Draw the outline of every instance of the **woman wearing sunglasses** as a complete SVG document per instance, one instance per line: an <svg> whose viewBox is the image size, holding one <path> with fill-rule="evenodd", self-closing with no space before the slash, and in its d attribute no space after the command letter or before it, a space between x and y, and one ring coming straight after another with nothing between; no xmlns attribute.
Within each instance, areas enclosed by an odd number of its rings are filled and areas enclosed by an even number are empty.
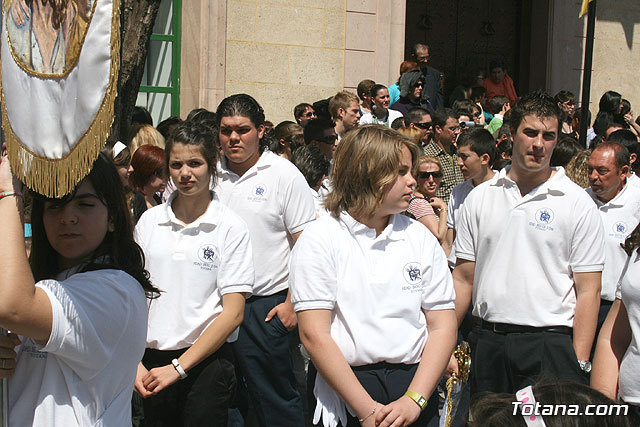
<svg viewBox="0 0 640 427"><path fill-rule="evenodd" d="M409 206L407 212L424 225L434 234L447 254L450 248L445 239L447 231L447 204L439 198L435 197L440 185L443 176L442 167L439 159L432 156L421 156L418 160L417 172L415 177L417 182L415 190L409 202Z"/></svg>

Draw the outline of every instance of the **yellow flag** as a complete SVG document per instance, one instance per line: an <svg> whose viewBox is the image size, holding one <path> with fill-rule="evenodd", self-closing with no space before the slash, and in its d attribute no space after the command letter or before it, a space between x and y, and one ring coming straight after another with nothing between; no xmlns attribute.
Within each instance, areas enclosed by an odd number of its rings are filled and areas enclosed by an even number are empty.
<svg viewBox="0 0 640 427"><path fill-rule="evenodd" d="M579 18L580 18L587 13L588 9L588 3L589 3L593 0L582 0L582 4L581 9L579 14Z"/></svg>

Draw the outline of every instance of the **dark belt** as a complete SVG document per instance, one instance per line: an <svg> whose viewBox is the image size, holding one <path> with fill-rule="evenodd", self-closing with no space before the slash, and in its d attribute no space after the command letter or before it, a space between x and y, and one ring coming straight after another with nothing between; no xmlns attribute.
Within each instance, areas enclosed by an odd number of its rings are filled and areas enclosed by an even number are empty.
<svg viewBox="0 0 640 427"><path fill-rule="evenodd" d="M476 319L476 325L483 329L491 331L495 333L503 334L516 333L533 333L548 332L568 335L572 335L572 328L565 326L535 327L530 326L509 324L488 322L481 319Z"/></svg>

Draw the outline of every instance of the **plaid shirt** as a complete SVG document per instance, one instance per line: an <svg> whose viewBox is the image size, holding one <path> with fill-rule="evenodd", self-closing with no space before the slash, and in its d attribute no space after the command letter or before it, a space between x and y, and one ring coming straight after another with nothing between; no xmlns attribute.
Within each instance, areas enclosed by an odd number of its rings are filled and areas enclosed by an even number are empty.
<svg viewBox="0 0 640 427"><path fill-rule="evenodd" d="M457 163L458 157L456 152L451 155L447 154L440 146L433 141L432 141L422 149L424 154L438 158L442 165L443 178L442 179L438 190L436 196L440 198L446 203L448 203L453 188L458 184L463 182L464 178L460 169Z"/></svg>

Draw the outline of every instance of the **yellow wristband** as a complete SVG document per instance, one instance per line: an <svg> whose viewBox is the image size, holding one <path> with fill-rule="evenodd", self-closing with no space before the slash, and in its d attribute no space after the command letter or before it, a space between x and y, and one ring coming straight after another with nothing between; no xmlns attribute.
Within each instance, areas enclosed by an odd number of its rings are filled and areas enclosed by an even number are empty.
<svg viewBox="0 0 640 427"><path fill-rule="evenodd" d="M421 409L422 412L427 406L428 401L420 394L416 392L410 391L406 391L405 395L412 399Z"/></svg>

